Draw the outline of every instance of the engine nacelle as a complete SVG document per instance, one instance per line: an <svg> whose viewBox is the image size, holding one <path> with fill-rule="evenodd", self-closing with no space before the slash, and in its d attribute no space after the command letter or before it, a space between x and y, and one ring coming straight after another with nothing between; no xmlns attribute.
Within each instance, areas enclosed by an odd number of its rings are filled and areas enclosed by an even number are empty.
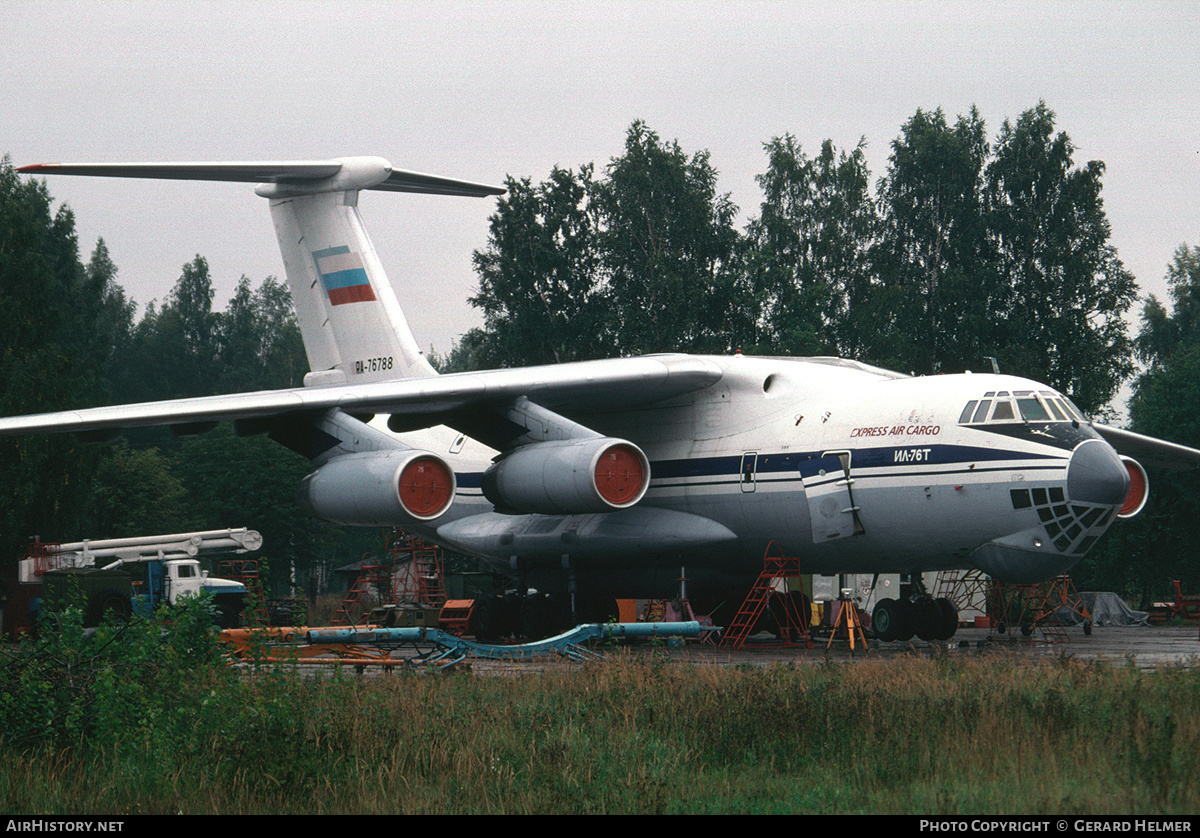
<svg viewBox="0 0 1200 838"><path fill-rule="evenodd" d="M1130 477L1130 485L1123 504L1117 514L1119 518L1130 518L1138 514L1145 505L1148 498L1148 477L1143 467L1137 461L1125 456L1120 457Z"/></svg>
<svg viewBox="0 0 1200 838"><path fill-rule="evenodd" d="M355 453L336 457L305 477L299 488L298 500L307 513L325 520L343 524L365 526L392 526L406 523L431 521L442 515L450 506L454 498L456 483L453 471L443 459L431 453L415 449L404 449Z"/></svg>
<svg viewBox="0 0 1200 838"><path fill-rule="evenodd" d="M601 438L551 441L532 444L514 450L483 474L482 485L484 496L502 511L557 515L605 512L632 507L643 497L649 485L650 471L648 459L636 445L619 439Z"/></svg>

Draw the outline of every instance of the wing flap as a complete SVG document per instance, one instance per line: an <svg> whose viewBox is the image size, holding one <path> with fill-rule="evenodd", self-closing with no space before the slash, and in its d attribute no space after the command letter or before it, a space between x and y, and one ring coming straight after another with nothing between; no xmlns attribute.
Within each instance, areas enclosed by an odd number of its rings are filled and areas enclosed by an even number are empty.
<svg viewBox="0 0 1200 838"><path fill-rule="evenodd" d="M0 437L45 432L80 432L162 425L193 425L198 423L269 416L292 412L306 408L299 390L281 390L223 396L217 396L113 406L0 418Z"/></svg>

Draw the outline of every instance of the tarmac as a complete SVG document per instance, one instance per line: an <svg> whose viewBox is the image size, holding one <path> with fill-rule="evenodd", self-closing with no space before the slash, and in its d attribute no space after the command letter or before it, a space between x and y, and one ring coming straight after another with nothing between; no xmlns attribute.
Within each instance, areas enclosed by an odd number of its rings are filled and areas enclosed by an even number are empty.
<svg viewBox="0 0 1200 838"><path fill-rule="evenodd" d="M721 649L710 643L689 642L677 645L639 645L628 648L664 654L669 660L702 665L727 665L818 664L830 661L847 662L890 660L914 656L981 657L1000 659L1054 660L1065 657L1083 660L1104 660L1117 665L1133 665L1144 670L1165 666L1200 666L1200 627L1195 623L1181 626L1095 627L1089 636L1079 626L1043 631L1036 629L1028 638L1015 629L1007 634L995 634L981 628L961 628L950 641L882 642L867 638L865 647L857 638L853 650L847 640L815 635L810 648L803 644L785 646L767 633L751 636L740 650ZM516 662L469 659L469 670L478 674L506 674L575 668L582 664L562 658ZM611 653L599 648L601 654Z"/></svg>
<svg viewBox="0 0 1200 838"><path fill-rule="evenodd" d="M951 640L936 642L882 642L868 638L866 648L857 640L853 650L847 640L817 636L813 638L813 648L781 648L774 639L761 635L746 643L739 655L779 655L783 659L823 662L829 659L840 660L891 659L902 656L1004 656L1033 659L1069 656L1078 659L1101 659L1116 663L1131 662L1142 668L1153 668L1160 665L1200 665L1200 626L1173 626L1095 627L1090 635L1085 635L1081 627L1071 627L1044 632L1036 630L1026 638L1017 629L1007 634L994 634L985 629L972 628L960 629ZM721 650L698 646L685 652L719 657Z"/></svg>

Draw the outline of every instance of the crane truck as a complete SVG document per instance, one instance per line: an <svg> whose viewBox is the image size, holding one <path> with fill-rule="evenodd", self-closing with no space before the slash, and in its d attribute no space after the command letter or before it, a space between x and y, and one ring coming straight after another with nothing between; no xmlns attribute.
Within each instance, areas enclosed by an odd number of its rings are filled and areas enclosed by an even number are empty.
<svg viewBox="0 0 1200 838"><path fill-rule="evenodd" d="M147 616L161 604L174 605L205 590L211 595L217 623L222 628L238 628L247 593L246 586L237 581L210 577L201 567L196 555L207 552L250 552L261 548L262 540L260 533L246 528L56 544L34 542L21 569L22 581L42 581L43 595L33 606L35 620L44 603L66 602L77 596L83 600L85 626L94 626L105 620L124 621L135 615Z"/></svg>

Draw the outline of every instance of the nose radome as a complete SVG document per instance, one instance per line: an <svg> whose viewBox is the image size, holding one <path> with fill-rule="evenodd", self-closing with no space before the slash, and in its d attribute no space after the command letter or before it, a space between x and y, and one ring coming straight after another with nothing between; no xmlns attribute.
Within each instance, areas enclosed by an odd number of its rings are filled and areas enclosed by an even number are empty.
<svg viewBox="0 0 1200 838"><path fill-rule="evenodd" d="M1128 472L1116 453L1106 442L1096 439L1083 441L1074 450L1068 467L1067 480L1068 495L1072 501L1093 503L1101 505L1118 505L1124 502L1129 490L1130 479Z"/></svg>

